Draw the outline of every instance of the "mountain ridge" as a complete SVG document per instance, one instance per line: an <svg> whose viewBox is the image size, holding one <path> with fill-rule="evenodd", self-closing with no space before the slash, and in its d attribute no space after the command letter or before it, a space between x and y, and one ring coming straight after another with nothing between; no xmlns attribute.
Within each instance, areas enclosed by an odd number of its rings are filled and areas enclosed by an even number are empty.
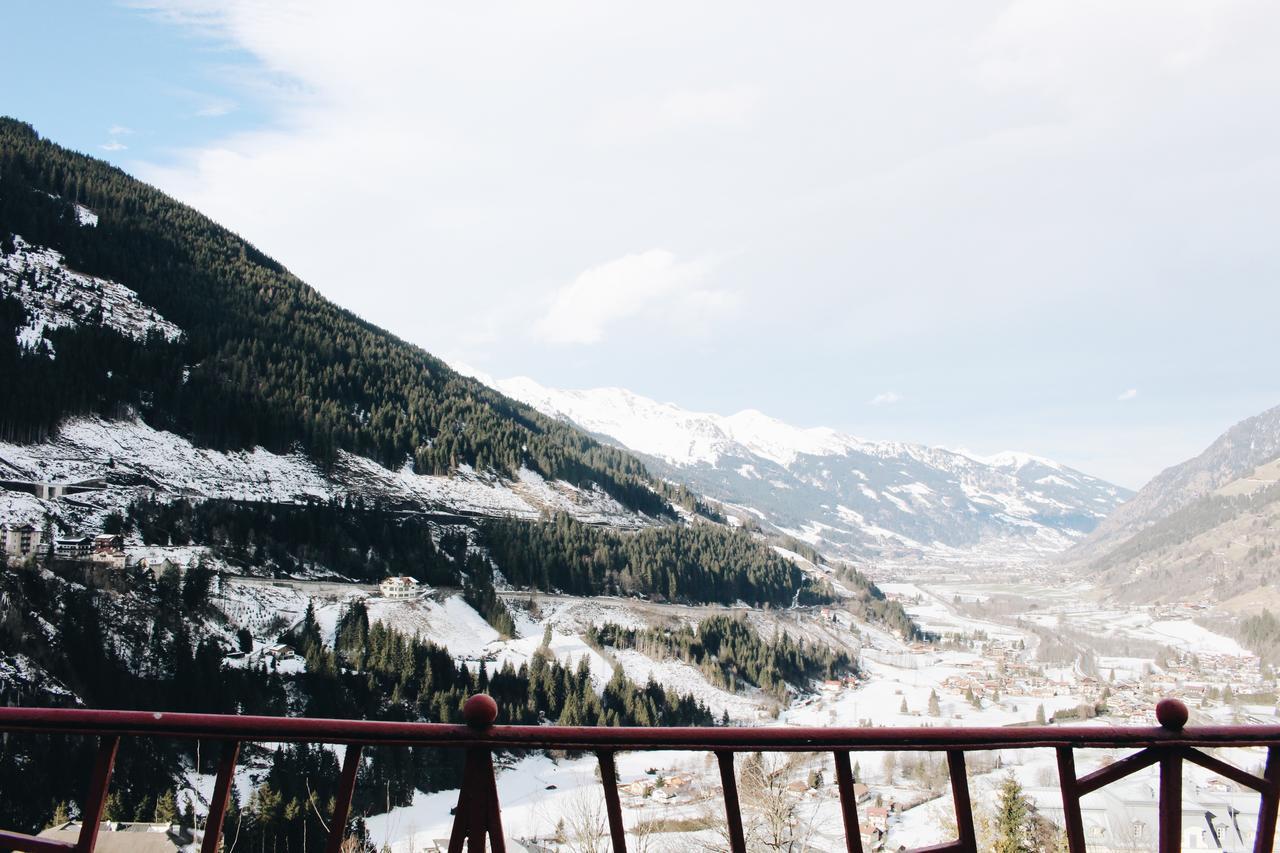
<svg viewBox="0 0 1280 853"><path fill-rule="evenodd" d="M1078 545L1061 556L1067 569L1094 579L1118 598L1129 601L1206 600L1232 606L1232 599L1250 598L1243 606L1280 605L1274 584L1280 577L1280 481L1280 405L1234 423L1197 456L1162 471Z"/></svg>
<svg viewBox="0 0 1280 853"><path fill-rule="evenodd" d="M849 557L906 557L912 554L952 560L986 550L993 559L1024 558L1061 551L1079 539L1129 494L1126 490L1043 457L1011 450L986 458L950 449L896 441L875 441L823 427L798 428L751 408L729 416L691 411L619 388L564 390L548 388L527 377L499 380L476 373L478 379L552 417L559 417L641 456L652 471L707 495L784 532ZM973 525L959 523L965 515ZM791 501L777 497L789 492Z"/></svg>

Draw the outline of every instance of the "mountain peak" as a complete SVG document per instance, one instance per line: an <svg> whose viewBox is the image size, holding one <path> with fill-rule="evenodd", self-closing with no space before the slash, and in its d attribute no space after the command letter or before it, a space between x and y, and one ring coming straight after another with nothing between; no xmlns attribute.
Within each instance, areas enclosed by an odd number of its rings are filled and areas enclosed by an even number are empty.
<svg viewBox="0 0 1280 853"><path fill-rule="evenodd" d="M912 553L967 558L979 553L1000 559L1061 551L1084 535L1129 494L1125 490L1075 471L1052 460L1022 452L1006 452L985 458L962 452L893 441L871 441L824 427L798 427L751 407L730 415L691 411L619 388L556 391L524 376L491 383L495 388L547 414L570 422L647 458L650 469L743 511L785 533L849 556Z"/></svg>

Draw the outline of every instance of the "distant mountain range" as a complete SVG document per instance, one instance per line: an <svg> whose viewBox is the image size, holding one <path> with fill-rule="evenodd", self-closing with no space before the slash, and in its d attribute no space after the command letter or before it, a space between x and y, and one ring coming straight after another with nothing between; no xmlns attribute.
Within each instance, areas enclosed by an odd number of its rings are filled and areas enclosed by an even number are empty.
<svg viewBox="0 0 1280 853"><path fill-rule="evenodd" d="M1098 526L1091 536L1063 556L1071 565L1096 576L1120 598L1137 601L1189 600L1198 597L1251 609L1280 602L1275 586L1280 577L1280 424L1279 405L1232 426L1197 457L1163 471Z"/></svg>
<svg viewBox="0 0 1280 853"><path fill-rule="evenodd" d="M724 503L730 512L846 557L969 561L1037 559L1064 550L1083 538L1133 493L1128 490L1047 459L1018 452L984 458L948 449L891 441L871 441L824 428L801 429L752 409L727 416L689 411L617 388L570 391L547 388L528 378L497 380L480 377L504 394L641 456L651 471Z"/></svg>

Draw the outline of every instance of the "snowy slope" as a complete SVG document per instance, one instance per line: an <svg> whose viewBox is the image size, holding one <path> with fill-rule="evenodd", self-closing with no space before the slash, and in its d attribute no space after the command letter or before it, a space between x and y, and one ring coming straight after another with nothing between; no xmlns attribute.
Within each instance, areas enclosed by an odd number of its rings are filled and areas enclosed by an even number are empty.
<svg viewBox="0 0 1280 853"><path fill-rule="evenodd" d="M73 500L42 501L23 491L0 490L0 521L41 523L46 512L62 522L65 529L98 530L101 516L146 493L169 497L212 498L285 503L353 496L376 497L385 502L444 513L536 519L544 511L565 511L583 521L625 527L645 525L648 520L625 509L601 490L580 488L563 481L550 481L525 468L513 480L463 469L453 476L416 475L407 467L392 471L366 458L341 452L332 468L326 471L304 454L276 454L263 449L226 452L197 447L181 436L155 429L140 421L79 418L62 423L57 436L39 444L20 445L0 442L0 479L46 482L73 482L102 477L108 484L106 491L78 493Z"/></svg>
<svg viewBox="0 0 1280 853"><path fill-rule="evenodd" d="M46 335L49 331L89 323L102 325L138 340L145 340L153 334L170 341L180 339L182 331L140 300L134 291L116 282L79 273L67 268L60 252L33 245L14 234L13 240L15 251L7 254L0 253L0 296L16 297L27 313L27 323L18 331L17 340L24 348L57 356ZM76 211L81 223L87 226L96 225L97 217L82 207Z"/></svg>
<svg viewBox="0 0 1280 853"><path fill-rule="evenodd" d="M1126 490L1044 458L1013 452L984 458L942 448L890 441L873 441L823 428L799 428L752 409L728 416L684 410L616 387L569 392L545 387L526 377L497 381L478 376L502 392L644 456L652 469L755 517L760 522L848 556L929 557L951 560L1032 558L1064 550L1083 537L1130 494Z"/></svg>

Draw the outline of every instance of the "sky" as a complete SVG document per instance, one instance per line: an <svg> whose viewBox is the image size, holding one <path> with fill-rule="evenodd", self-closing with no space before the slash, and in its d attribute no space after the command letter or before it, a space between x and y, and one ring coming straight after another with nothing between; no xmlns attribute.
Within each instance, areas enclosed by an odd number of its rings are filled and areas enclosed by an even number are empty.
<svg viewBox="0 0 1280 853"><path fill-rule="evenodd" d="M1268 2L1149 0L838 2L792 6L734 2L436 2L253 0L50 1L8 4L0 109L60 143L113 162L235 230L335 301L445 359L497 376L527 375L556 388L620 387L699 411L759 410L800 426L829 426L869 438L918 441L988 453L1011 448L1051 457L1130 487L1197 453L1230 424L1280 402L1280 239L1280 6Z"/></svg>

